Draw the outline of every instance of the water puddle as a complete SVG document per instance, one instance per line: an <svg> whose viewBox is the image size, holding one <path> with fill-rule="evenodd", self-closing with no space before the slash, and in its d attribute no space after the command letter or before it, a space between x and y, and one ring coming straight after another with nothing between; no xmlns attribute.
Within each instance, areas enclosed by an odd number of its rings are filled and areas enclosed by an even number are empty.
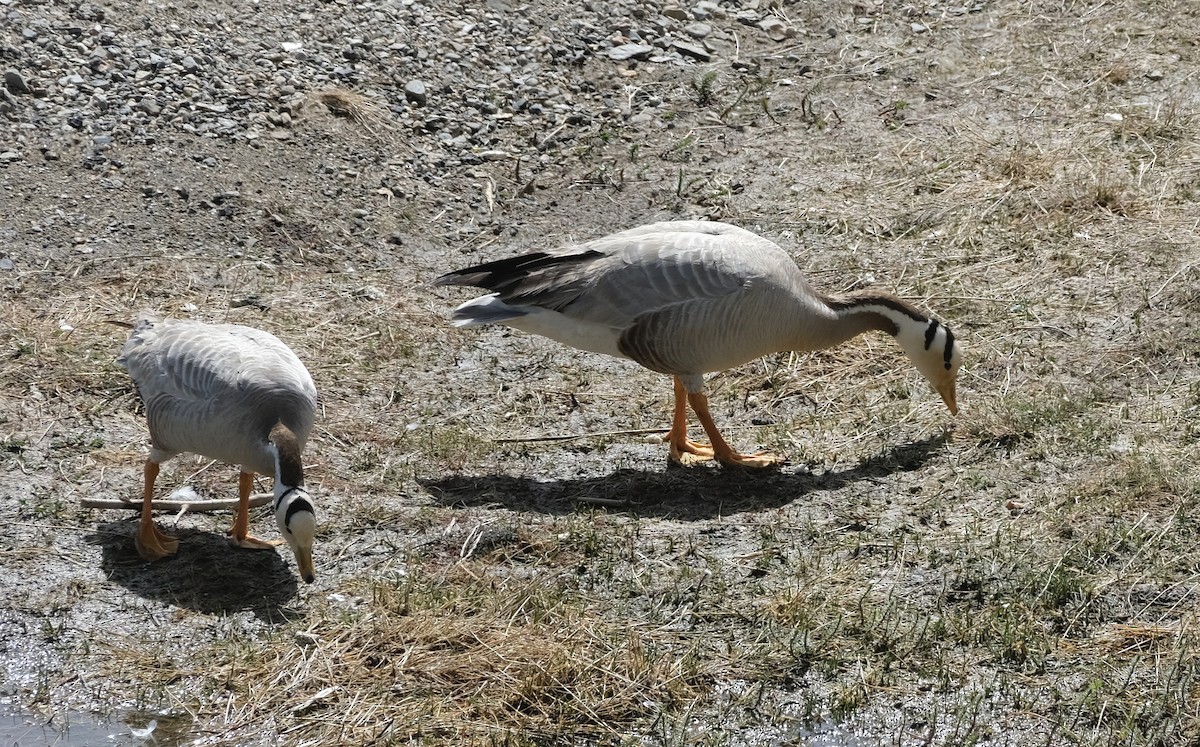
<svg viewBox="0 0 1200 747"><path fill-rule="evenodd" d="M104 715L81 712L60 712L48 715L26 711L13 704L0 702L0 747L176 747L190 741L192 721L188 716L165 715L134 711Z"/></svg>

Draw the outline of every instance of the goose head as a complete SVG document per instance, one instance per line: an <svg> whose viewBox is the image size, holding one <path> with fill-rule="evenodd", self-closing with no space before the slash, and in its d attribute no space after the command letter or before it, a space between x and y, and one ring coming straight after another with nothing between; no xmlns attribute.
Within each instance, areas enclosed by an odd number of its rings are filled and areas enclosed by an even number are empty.
<svg viewBox="0 0 1200 747"><path fill-rule="evenodd" d="M896 336L897 340L915 366L930 383L935 391L939 394L952 414L957 415L956 385L957 375L963 356L962 346L948 328L935 319L923 320L907 319L900 327Z"/></svg>
<svg viewBox="0 0 1200 747"><path fill-rule="evenodd" d="M315 579L312 552L316 530L316 516L312 501L307 491L302 487L291 487L280 484L277 480L275 491L275 518L281 534L292 551L296 560L299 573L306 583L312 583Z"/></svg>

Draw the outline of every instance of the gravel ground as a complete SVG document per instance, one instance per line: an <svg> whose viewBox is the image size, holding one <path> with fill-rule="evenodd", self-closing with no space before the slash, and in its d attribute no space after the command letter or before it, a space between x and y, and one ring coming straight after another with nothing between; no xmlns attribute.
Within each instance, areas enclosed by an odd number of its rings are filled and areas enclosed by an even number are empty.
<svg viewBox="0 0 1200 747"><path fill-rule="evenodd" d="M133 9L94 4L5 2L7 37L0 53L8 66L0 108L6 119L5 147L0 162L39 164L66 158L92 170L121 169L120 146L166 144L185 134L243 144L263 139L290 140L294 121L313 102L324 102L340 114L336 99L322 99L322 92L349 90L371 99L375 127L397 140L401 155L394 177L436 187L466 166L522 156L533 170L554 162L564 145L617 122L662 129L669 99L679 96L661 81L696 75L699 63L718 63L735 71L752 71L760 64L748 52L768 39L789 40L797 34L796 26L753 2L732 9L710 1L687 8L638 3L585 3L578 7L488 2L476 7L434 2L326 3L299 8L267 2L244 7L219 3L147 3ZM639 68L657 79L649 92L637 90ZM803 69L798 55L768 47ZM199 161L210 169L219 166L210 156ZM675 76L653 68L675 68Z"/></svg>

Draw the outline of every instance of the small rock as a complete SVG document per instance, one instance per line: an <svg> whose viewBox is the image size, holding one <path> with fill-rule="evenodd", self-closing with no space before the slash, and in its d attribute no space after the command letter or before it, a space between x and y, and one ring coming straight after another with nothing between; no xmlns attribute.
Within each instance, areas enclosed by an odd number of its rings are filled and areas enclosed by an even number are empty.
<svg viewBox="0 0 1200 747"><path fill-rule="evenodd" d="M661 14L666 17L681 21L690 19L689 13L685 9L675 6L664 8L661 12Z"/></svg>
<svg viewBox="0 0 1200 747"><path fill-rule="evenodd" d="M4 81L6 89L13 94L32 94L33 91L21 75L17 71L11 70L4 73Z"/></svg>
<svg viewBox="0 0 1200 747"><path fill-rule="evenodd" d="M685 42L675 41L671 46L682 55L705 63L711 59L711 54L701 46Z"/></svg>
<svg viewBox="0 0 1200 747"><path fill-rule="evenodd" d="M769 16L758 23L758 26L768 34L769 38L775 41L782 41L795 36L797 32L795 28L787 24L777 17Z"/></svg>
<svg viewBox="0 0 1200 747"><path fill-rule="evenodd" d="M0 255L0 270L8 271L15 269L15 264L13 260L6 255Z"/></svg>
<svg viewBox="0 0 1200 747"><path fill-rule="evenodd" d="M1165 76L1164 72L1160 69L1154 69L1146 73L1146 78L1152 81L1158 81L1162 80Z"/></svg>
<svg viewBox="0 0 1200 747"><path fill-rule="evenodd" d="M615 61L621 61L629 59L641 59L647 57L654 51L654 47L647 45L629 43L610 48L607 53L608 57Z"/></svg>
<svg viewBox="0 0 1200 747"><path fill-rule="evenodd" d="M20 154L16 151L11 150L0 152L0 163L8 163L16 161L21 158Z"/></svg>
<svg viewBox="0 0 1200 747"><path fill-rule="evenodd" d="M380 301L386 298L386 293L378 287L371 285L366 285L351 292L352 297L361 298L373 301Z"/></svg>
<svg viewBox="0 0 1200 747"><path fill-rule="evenodd" d="M704 39L712 33L712 28L709 24L696 22L688 25L684 28L684 32L695 39Z"/></svg>
<svg viewBox="0 0 1200 747"><path fill-rule="evenodd" d="M298 51L303 48L303 44L301 42L290 41L286 42L281 42L280 47L289 54Z"/></svg>
<svg viewBox="0 0 1200 747"><path fill-rule="evenodd" d="M180 63L186 72L190 73L194 73L198 71L200 67L194 57L188 55L183 58Z"/></svg>
<svg viewBox="0 0 1200 747"><path fill-rule="evenodd" d="M420 80L411 80L405 86L404 92L407 100L412 103L419 106L424 106L427 101L426 85Z"/></svg>
<svg viewBox="0 0 1200 747"><path fill-rule="evenodd" d="M911 29L914 33L918 33L918 34L927 32L929 30L928 26L921 23L911 23Z"/></svg>

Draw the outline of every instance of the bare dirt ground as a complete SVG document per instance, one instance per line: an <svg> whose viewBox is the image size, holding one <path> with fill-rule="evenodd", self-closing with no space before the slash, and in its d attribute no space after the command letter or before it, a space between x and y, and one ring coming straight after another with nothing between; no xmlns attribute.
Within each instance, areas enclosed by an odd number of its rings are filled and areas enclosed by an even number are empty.
<svg viewBox="0 0 1200 747"><path fill-rule="evenodd" d="M352 85L302 88L284 137L206 137L166 121L102 150L29 126L34 99L17 97L4 131L21 155L0 167L0 395L0 646L7 699L53 720L88 711L158 720L157 744L831 744L1180 745L1200 741L1196 620L1200 566L1200 281L1196 245L1200 197L1198 8L1189 2L996 2L977 3L784 3L773 11L798 33L779 41L734 19L741 6L723 2L709 62L615 61L600 48L559 71L615 110L580 120L567 111L497 128L493 153L454 147L396 113L405 81L379 60ZM673 467L646 434L667 427L670 381L639 368L500 329L454 331L444 317L468 293L429 285L446 270L665 218L723 219L775 238L826 291L877 284L930 308L967 344L954 419L887 338L864 338L819 355L776 355L712 378L714 411L736 445L785 452L791 464L767 476ZM229 515L159 516L183 540L177 557L147 565L133 551L134 512L81 510L80 498L137 498L148 439L130 381L113 363L125 332L104 322L142 310L254 325L278 334L306 360L322 395L321 417L305 457L321 520L315 585L298 584L289 555L229 548ZM199 27L206 14L329 13L377 27L381 5L260 3L250 10L208 1L110 10L104 23L122 35L168 24ZM209 498L233 494L234 469L185 456L163 468L162 490L189 484ZM538 34L576 11L542 0L517 9ZM462 96L431 67L430 98ZM267 509L253 517L260 537L276 534ZM35 17L37 3L2 8ZM426 3L468 16L471 6Z"/></svg>

